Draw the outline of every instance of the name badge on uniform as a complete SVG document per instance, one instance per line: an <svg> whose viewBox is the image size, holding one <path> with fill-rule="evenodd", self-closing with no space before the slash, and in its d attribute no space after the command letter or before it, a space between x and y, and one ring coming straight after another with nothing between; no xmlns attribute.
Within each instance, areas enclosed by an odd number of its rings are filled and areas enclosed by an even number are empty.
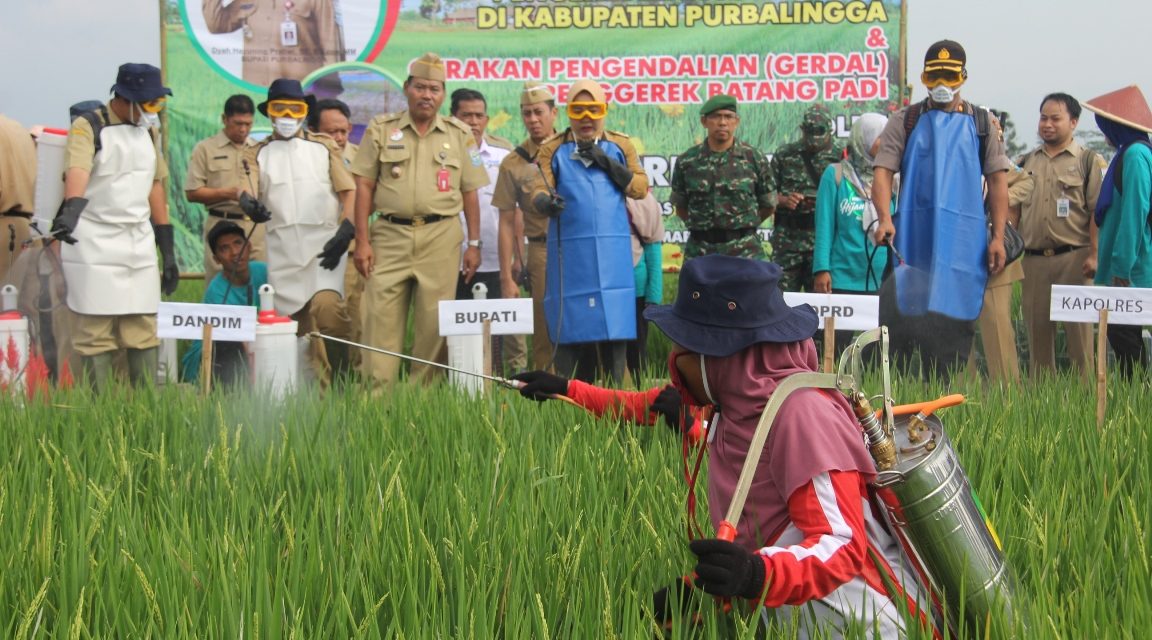
<svg viewBox="0 0 1152 640"><path fill-rule="evenodd" d="M294 0L285 0L284 5L285 13L285 17L284 21L281 25L280 33L281 45L285 47L294 47L298 45L298 37L297 24L291 19L291 11L295 5Z"/></svg>
<svg viewBox="0 0 1152 640"><path fill-rule="evenodd" d="M442 166L437 172L436 179L437 187L440 192L446 192L450 191L450 174L447 168Z"/></svg>
<svg viewBox="0 0 1152 640"><path fill-rule="evenodd" d="M1056 200L1056 214L1058 218L1065 218L1069 217L1070 211L1070 200L1064 196Z"/></svg>

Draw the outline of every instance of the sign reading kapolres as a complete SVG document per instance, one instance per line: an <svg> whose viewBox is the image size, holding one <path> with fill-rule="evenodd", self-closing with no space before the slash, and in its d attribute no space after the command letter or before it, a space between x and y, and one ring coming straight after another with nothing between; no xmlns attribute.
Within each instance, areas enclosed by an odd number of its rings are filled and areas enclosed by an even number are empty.
<svg viewBox="0 0 1152 640"><path fill-rule="evenodd" d="M724 92L740 102L737 136L767 154L797 137L801 115L811 103L826 103L835 118L836 135L845 138L854 116L867 112L887 112L901 105L904 62L899 58L904 3L860 0L663 3L608 0L481 0L477 3L446 0L176 0L166 19L167 79L177 95L169 102L170 199L182 230L179 254L187 270L200 261L200 227L205 211L183 199L183 172L193 144L218 132L222 103L233 93L248 93L259 103L268 83L277 76L297 77L319 98L335 98L350 104L355 143L373 115L407 108L402 87L410 61L431 50L446 60L447 92L464 87L481 91L487 100L490 132L520 143L526 135L519 116L519 95L526 80L547 84L562 106L575 80L596 79L606 88L610 105L606 127L630 135L665 213L669 241L683 236L684 227L668 203L668 186L677 156L704 138L698 107L710 97ZM271 129L266 119L256 115L257 134ZM562 108L556 126L561 130L568 125Z"/></svg>

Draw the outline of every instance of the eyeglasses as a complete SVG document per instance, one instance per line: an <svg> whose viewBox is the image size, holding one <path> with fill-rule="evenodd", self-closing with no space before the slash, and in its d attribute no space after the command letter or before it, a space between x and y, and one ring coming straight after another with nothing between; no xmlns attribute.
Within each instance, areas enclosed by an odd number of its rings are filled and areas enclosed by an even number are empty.
<svg viewBox="0 0 1152 640"><path fill-rule="evenodd" d="M275 100L269 102L267 106L267 112L270 117L285 117L302 118L306 116L308 112L308 106L306 102L293 100Z"/></svg>
<svg viewBox="0 0 1152 640"><path fill-rule="evenodd" d="M607 110L607 104L599 102L572 102L567 105L567 113L570 119L577 119L590 118L596 120L602 119L606 116Z"/></svg>
<svg viewBox="0 0 1152 640"><path fill-rule="evenodd" d="M166 102L166 98L163 97L157 98L150 101L139 103L141 109L148 113L159 113L165 106Z"/></svg>
<svg viewBox="0 0 1152 640"><path fill-rule="evenodd" d="M964 82L965 78L963 71L959 70L937 69L922 72L921 80L924 85L931 88L942 84L951 88L958 87Z"/></svg>

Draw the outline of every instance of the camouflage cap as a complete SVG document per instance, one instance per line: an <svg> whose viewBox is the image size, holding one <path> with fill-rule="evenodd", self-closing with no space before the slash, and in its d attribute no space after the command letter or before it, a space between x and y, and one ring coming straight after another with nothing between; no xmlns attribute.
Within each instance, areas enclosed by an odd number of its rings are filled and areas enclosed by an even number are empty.
<svg viewBox="0 0 1152 640"><path fill-rule="evenodd" d="M605 89L597 81L584 79L586 80L580 80L572 84L569 90L568 99L569 102L573 100L575 96L582 92L588 92L592 97L594 102L607 103Z"/></svg>
<svg viewBox="0 0 1152 640"><path fill-rule="evenodd" d="M437 54L429 52L423 55L412 62L409 67L409 75L414 78L433 80L444 82L446 81L446 76L444 63Z"/></svg>
<svg viewBox="0 0 1152 640"><path fill-rule="evenodd" d="M830 113L823 104L813 104L805 113L801 123L801 128L806 130L811 129L824 129L825 132L831 130L832 124L832 118Z"/></svg>
<svg viewBox="0 0 1152 640"><path fill-rule="evenodd" d="M706 116L716 111L724 109L737 112L737 100L732 96L724 94L718 94L705 102L702 106L700 112L701 116Z"/></svg>
<svg viewBox="0 0 1152 640"><path fill-rule="evenodd" d="M533 82L525 82L521 93L520 102L521 106L523 106L556 100L550 90L544 84Z"/></svg>

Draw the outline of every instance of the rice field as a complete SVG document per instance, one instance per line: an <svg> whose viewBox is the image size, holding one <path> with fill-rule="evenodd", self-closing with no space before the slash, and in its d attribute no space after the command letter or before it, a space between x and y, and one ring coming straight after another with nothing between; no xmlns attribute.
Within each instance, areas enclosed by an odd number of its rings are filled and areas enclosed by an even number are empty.
<svg viewBox="0 0 1152 640"><path fill-rule="evenodd" d="M200 395L179 386L94 397L81 389L22 405L0 399L0 559L0 636L11 638L653 638L645 613L653 591L692 569L685 534L681 445L668 429L613 424L558 402L538 404L501 389L474 400L446 388L402 388L382 402L354 389L319 397L309 393L282 403L245 395ZM1137 638L1152 624L1152 473L1148 382L1111 381L1109 420L1097 430L1093 394L1069 377L1007 390L957 383L970 401L941 415L957 450L1004 543L1028 625L1016 637L1075 638ZM675 628L675 638L790 637L757 629L752 611L723 614L709 601L701 601L702 626ZM908 382L896 385L898 403L934 397L944 390Z"/></svg>

